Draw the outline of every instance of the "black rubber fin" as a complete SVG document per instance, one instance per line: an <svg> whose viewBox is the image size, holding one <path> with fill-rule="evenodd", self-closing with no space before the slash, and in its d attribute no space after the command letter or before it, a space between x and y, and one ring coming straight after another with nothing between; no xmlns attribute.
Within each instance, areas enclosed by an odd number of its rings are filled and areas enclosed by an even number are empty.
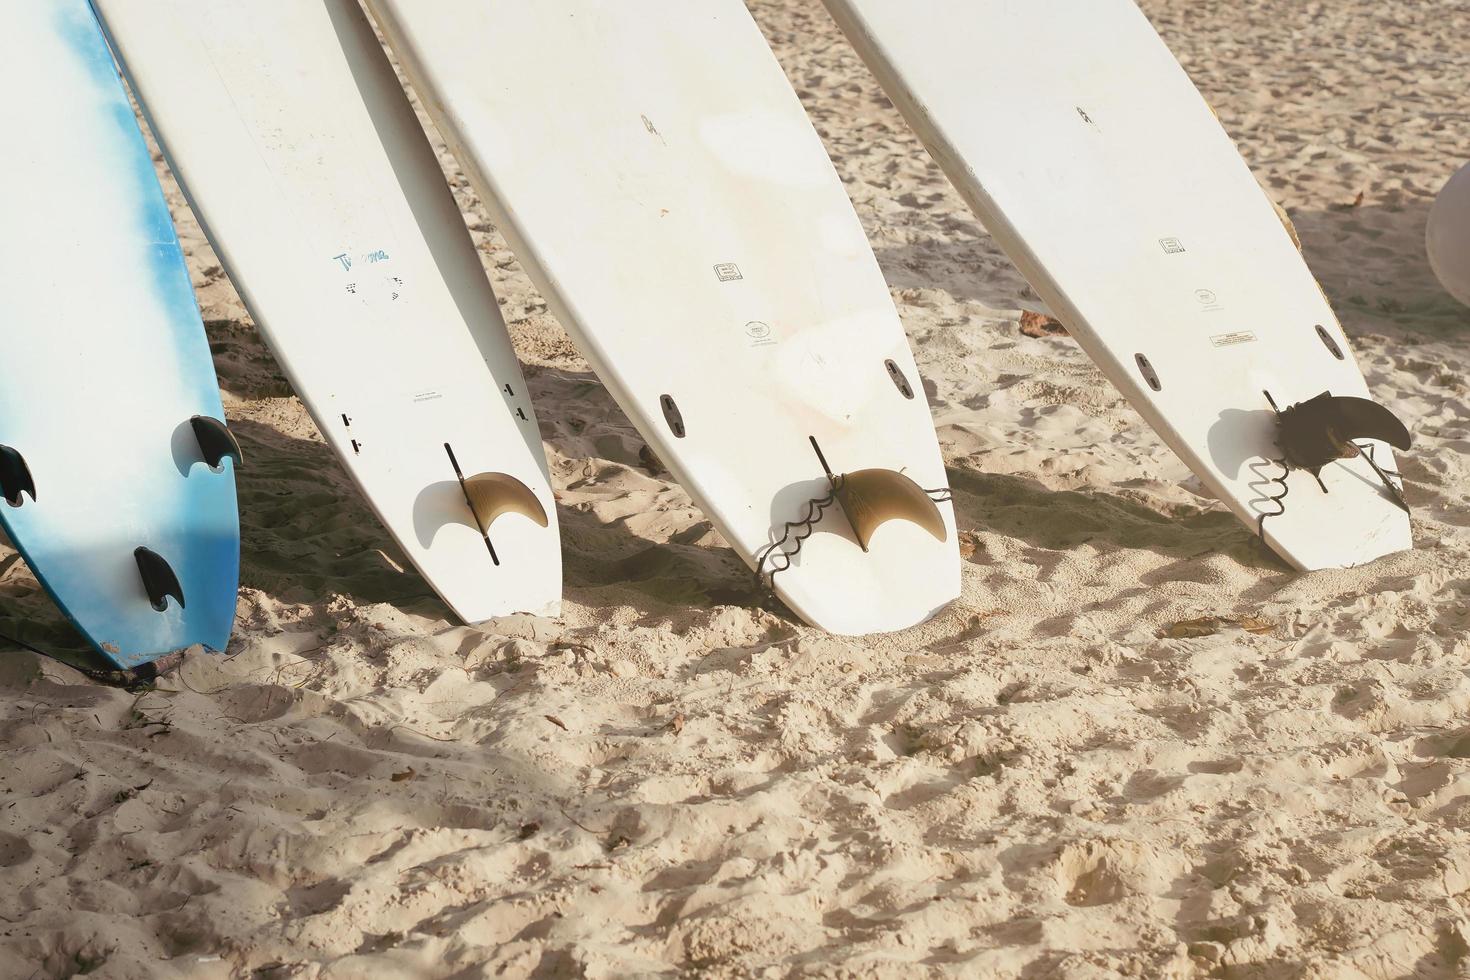
<svg viewBox="0 0 1470 980"><path fill-rule="evenodd" d="M28 466L23 456L16 450L8 446L0 445L0 495L13 506L21 506L23 499L22 494L29 494L33 503L36 499L35 484Z"/></svg>
<svg viewBox="0 0 1470 980"><path fill-rule="evenodd" d="M505 473L487 472L463 478L463 491L481 533L488 535L491 525L501 516L508 513L521 514L544 528L549 526L549 519L539 499L523 482Z"/></svg>
<svg viewBox="0 0 1470 980"><path fill-rule="evenodd" d="M1295 404L1280 412L1277 418L1280 446L1289 463L1300 468L1315 471L1335 460L1357 456L1360 451L1353 440L1367 438L1381 441L1401 450L1411 447L1411 436L1406 426L1384 406L1365 398L1334 395L1324 392L1306 401Z"/></svg>
<svg viewBox="0 0 1470 980"><path fill-rule="evenodd" d="M218 468L225 457L232 458L237 468L243 464L243 453L236 438L224 422L208 416L196 415L189 420L201 451L202 457L211 468Z"/></svg>
<svg viewBox="0 0 1470 980"><path fill-rule="evenodd" d="M930 532L937 540L947 540L947 531L941 514L934 500L911 478L894 470L875 468L844 474L834 481L835 495L864 552L868 552L870 540L878 527L890 520L907 520Z"/></svg>
<svg viewBox="0 0 1470 980"><path fill-rule="evenodd" d="M1402 451L1408 451L1412 445L1411 435L1406 425L1387 408L1369 399L1350 396L1334 396L1333 403L1340 415L1343 430L1353 439L1366 438L1380 441Z"/></svg>
<svg viewBox="0 0 1470 980"><path fill-rule="evenodd" d="M166 559L146 547L138 547L134 553L139 572L152 607L159 612L166 611L169 597L173 597L181 609L185 607L185 600L182 588L176 575Z"/></svg>

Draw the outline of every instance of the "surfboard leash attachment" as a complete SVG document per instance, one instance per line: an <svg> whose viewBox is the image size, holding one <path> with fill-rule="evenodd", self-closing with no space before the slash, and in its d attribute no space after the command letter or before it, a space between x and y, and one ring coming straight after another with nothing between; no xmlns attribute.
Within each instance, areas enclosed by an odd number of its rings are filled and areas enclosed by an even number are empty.
<svg viewBox="0 0 1470 980"><path fill-rule="evenodd" d="M243 453L238 441L225 422L209 416L195 415L189 421L204 460L212 469L218 469L225 457L231 458L236 468L243 466Z"/></svg>
<svg viewBox="0 0 1470 980"><path fill-rule="evenodd" d="M493 564L499 566L501 562L489 535L490 526L501 516L510 513L521 514L544 528L549 527L549 519L543 506L533 491L521 481L506 473L494 472L477 473L469 477L464 475L450 444L446 442L444 446L475 524L482 536Z"/></svg>
<svg viewBox="0 0 1470 980"><path fill-rule="evenodd" d="M185 595L176 574L166 559L157 553L145 547L137 547L134 552L135 561L152 608L159 612L165 612L168 606L168 598L172 597L178 604L181 609L185 608Z"/></svg>
<svg viewBox="0 0 1470 980"><path fill-rule="evenodd" d="M775 575L791 567L805 540L813 534L828 508L837 501L836 486L826 495L807 501L803 515L796 520L784 523L780 537L758 553L755 568L755 579L762 588L774 588ZM769 560L771 566L768 572L765 567Z"/></svg>
<svg viewBox="0 0 1470 980"><path fill-rule="evenodd" d="M1276 414L1277 440L1287 467L1308 471L1322 484L1320 471L1331 462L1360 457L1366 461L1385 488L1393 502L1407 513L1409 508L1401 486L1391 478L1400 474L1387 472L1375 460L1371 445L1354 440L1371 439L1386 443L1402 451L1410 450L1412 442L1408 427L1387 408L1369 399L1352 396L1337 396L1325 392L1281 410L1269 392L1263 392Z"/></svg>
<svg viewBox="0 0 1470 980"><path fill-rule="evenodd" d="M1285 500L1291 489L1286 480L1292 470L1284 458L1262 459L1259 463L1251 463L1250 468L1258 478L1247 485L1262 495L1249 503L1253 505L1259 503L1267 505L1275 505L1275 510L1260 512L1257 524L1257 535L1264 540L1264 524L1268 518L1281 516L1286 510ZM1279 473L1273 476L1268 476L1260 473L1257 467L1262 465L1279 467ZM1281 489L1279 493L1271 494L1259 488L1268 487L1274 484Z"/></svg>
<svg viewBox="0 0 1470 980"><path fill-rule="evenodd" d="M77 662L76 658L48 651L8 633L0 632L0 640L77 671L92 680L107 686L136 691L153 687L159 675L177 667L183 660L182 651L174 651L133 668L122 668L115 666L91 666ZM95 657L98 662L102 661L101 654L89 654L88 657Z"/></svg>
<svg viewBox="0 0 1470 980"><path fill-rule="evenodd" d="M809 435L809 441L828 479L829 493L807 501L801 517L783 525L779 537L757 554L754 574L760 585L773 588L776 574L790 568L806 540L811 537L828 509L835 503L842 512L861 549L866 553L878 527L891 520L907 520L928 531L941 542L947 539L947 530L936 503L952 501L950 489L925 490L904 473L884 468L872 468L840 474L834 473L815 438Z"/></svg>
<svg viewBox="0 0 1470 980"><path fill-rule="evenodd" d="M6 445L0 445L0 495L12 506L21 506L24 494L28 494L33 503L36 499L36 491L33 478L25 459L20 452Z"/></svg>

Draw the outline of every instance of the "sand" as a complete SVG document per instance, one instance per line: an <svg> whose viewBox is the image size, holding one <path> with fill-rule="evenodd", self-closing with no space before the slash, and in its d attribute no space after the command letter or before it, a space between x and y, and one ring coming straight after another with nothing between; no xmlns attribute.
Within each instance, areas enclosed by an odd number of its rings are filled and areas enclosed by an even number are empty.
<svg viewBox="0 0 1470 980"><path fill-rule="evenodd" d="M554 322L447 154L442 154L528 368L560 501L567 565L565 617L458 626L371 518L286 384L172 183L168 185L216 354L227 410L251 463L240 475L245 558L237 630L227 658L193 652L152 691L126 693L19 649L0 655L0 976L105 978L611 976L1449 977L1470 973L1470 464L1470 316L1434 283L1421 246L1426 211L1441 182L1470 155L1470 11L1462 3L1148 0L1143 4L1290 217L1380 399L1413 423L1419 446L1403 461L1417 549L1350 571L1293 574L1215 503L1066 337L1025 337L1017 321L1039 302L942 178L815 0L751 0L850 188L915 346L951 473L966 550L963 597L931 624L889 637L834 639L766 606L740 563L669 475L649 469L640 440ZM0 550L0 629L58 650L76 642L12 550Z"/></svg>

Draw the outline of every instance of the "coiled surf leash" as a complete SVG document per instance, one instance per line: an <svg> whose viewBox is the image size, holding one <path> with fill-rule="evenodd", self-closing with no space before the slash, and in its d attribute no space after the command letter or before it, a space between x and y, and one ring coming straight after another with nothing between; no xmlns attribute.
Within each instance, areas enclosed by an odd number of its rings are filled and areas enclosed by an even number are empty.
<svg viewBox="0 0 1470 980"><path fill-rule="evenodd" d="M1273 464L1280 467L1280 473L1273 477L1264 477L1247 485L1253 488L1268 486L1273 483L1280 488L1280 493L1273 495L1260 491L1263 495L1250 503L1275 504L1276 510L1268 512L1262 512L1258 518L1257 533L1264 541L1264 523L1268 518L1282 516L1286 511L1285 499L1292 490L1286 479L1293 470L1284 458L1265 459L1263 462L1269 465ZM1258 464L1252 463L1250 468L1254 471Z"/></svg>
<svg viewBox="0 0 1470 980"><path fill-rule="evenodd" d="M156 660L128 670L113 668L88 667L45 650L10 634L0 632L0 641L6 642L46 659L77 671L92 680L103 685L131 690L141 687L151 687L160 675L182 661L182 654L178 652L168 654Z"/></svg>
<svg viewBox="0 0 1470 980"><path fill-rule="evenodd" d="M754 573L757 583L763 588L774 589L775 575L790 568L806 540L812 535L829 507L837 502L837 484L835 480L827 495L807 500L805 514L797 520L784 523L780 537L758 553ZM772 563L769 571L764 569L768 560ZM785 549L788 544L792 545L789 551Z"/></svg>
<svg viewBox="0 0 1470 980"><path fill-rule="evenodd" d="M936 504L953 502L951 488L923 489L907 476L895 470L871 469L839 474L834 473L814 436L809 436L809 442L828 480L828 493L805 501L800 518L783 523L778 537L758 552L754 566L754 577L759 588L774 590L775 576L791 567L807 539L812 536L828 511L835 503L843 513L860 547L866 553L873 533L879 525L891 519L903 519L918 524L943 542L948 535Z"/></svg>

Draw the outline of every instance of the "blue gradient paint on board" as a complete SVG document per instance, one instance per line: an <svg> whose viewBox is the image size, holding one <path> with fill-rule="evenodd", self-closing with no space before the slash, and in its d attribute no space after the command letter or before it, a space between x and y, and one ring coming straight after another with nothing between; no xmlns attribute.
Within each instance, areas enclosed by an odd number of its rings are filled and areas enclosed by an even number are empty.
<svg viewBox="0 0 1470 980"><path fill-rule="evenodd" d="M224 418L210 353L175 230L144 141L94 15L85 0L42 0L46 17L21 18L21 25L54 32L52 38L0 38L0 57L8 44L58 46L67 56L54 63L58 78L35 77L36 100L53 99L69 125L87 129L66 134L102 167L106 192L124 221L97 228L56 226L31 244L45 268L114 263L138 270L128 287L145 301L116 310L99 300L96 322L18 323L5 340L24 343L23 331L65 331L78 336L75 350L57 346L24 377L6 377L7 363L0 359L0 440L32 458L38 498L16 509L0 502L0 522L45 589L86 637L115 663L128 668L195 643L222 651L233 626L239 567L239 529L232 460L213 473L200 459L187 421L193 414ZM187 601L184 609L172 600L161 614L149 606L132 552L141 545L164 555L178 576ZM74 414L79 400L97 431L47 431L48 400L67 399ZM148 370L108 374L107 365L86 361L92 344L117 343ZM15 158L33 168L45 168L44 150L15 151ZM118 451L104 464L101 449L88 453L88 437ZM48 175L36 169L33 180L42 194ZM89 331L114 329L113 336L88 338ZM73 371L90 380L71 390ZM56 443L72 443L76 451L58 454ZM29 283L6 281L5 286L23 290ZM0 297L0 321L9 318Z"/></svg>
<svg viewBox="0 0 1470 980"><path fill-rule="evenodd" d="M138 204L140 228L146 229L154 274L153 283L166 308L175 314L162 324L172 330L181 349L190 358L209 354L192 284L168 205L160 187L154 164L106 40L89 2L66 0L57 11L57 27L80 64L85 65L106 102L115 127L112 137L118 142L114 160L119 176L127 175L135 186L128 196ZM193 385L195 395L204 403L220 404L217 380L211 364L210 371L189 373L180 380Z"/></svg>

